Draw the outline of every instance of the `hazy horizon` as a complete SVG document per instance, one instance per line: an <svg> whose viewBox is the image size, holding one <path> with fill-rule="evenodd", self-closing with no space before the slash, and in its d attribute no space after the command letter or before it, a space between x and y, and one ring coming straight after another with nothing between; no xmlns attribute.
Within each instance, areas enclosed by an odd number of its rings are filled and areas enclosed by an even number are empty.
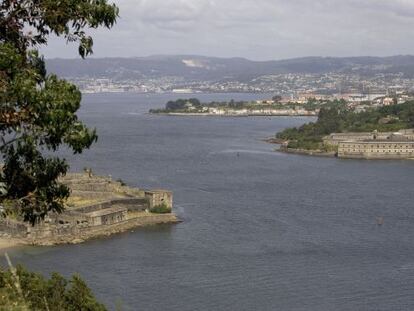
<svg viewBox="0 0 414 311"><path fill-rule="evenodd" d="M88 56L87 59L109 59L113 58L136 59L143 59L154 58L161 57L159 58L178 57L197 57L206 58L229 59L242 59L255 62L283 61L290 60L298 59L321 58L329 59L330 58L334 59L349 58L381 58L404 57L414 57L414 53L412 54L399 54L379 56L377 55L367 55L345 56L329 56L313 55L297 57L287 58L273 59L269 59L257 60L246 57L232 56L225 57L217 56L198 55L192 54L156 54L140 56L104 56L98 57L95 55ZM53 60L62 59L64 60L81 59L77 54L71 57L46 57L46 59Z"/></svg>

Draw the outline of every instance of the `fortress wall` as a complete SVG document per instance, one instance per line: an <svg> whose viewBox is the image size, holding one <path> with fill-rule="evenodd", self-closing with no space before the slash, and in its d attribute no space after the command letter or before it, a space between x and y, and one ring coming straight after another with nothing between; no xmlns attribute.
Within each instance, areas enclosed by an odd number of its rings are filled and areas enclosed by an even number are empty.
<svg viewBox="0 0 414 311"><path fill-rule="evenodd" d="M27 242L36 245L50 245L70 243L80 243L90 239L106 236L122 232L128 231L134 228L145 226L163 224L168 224L178 223L179 221L174 214L149 214L109 225L93 226L95 227L79 225L56 226L43 227L32 231L31 235L28 237Z"/></svg>
<svg viewBox="0 0 414 311"><path fill-rule="evenodd" d="M128 209L128 212L134 212L145 211L148 207L149 209L149 203L147 199L145 198L137 198L135 199L116 199L112 200L112 204L115 205L125 207Z"/></svg>
<svg viewBox="0 0 414 311"><path fill-rule="evenodd" d="M114 194L111 192L104 192L86 191L76 190L72 190L71 195L75 197L86 198L84 199L102 200L106 200L110 199L114 197Z"/></svg>
<svg viewBox="0 0 414 311"><path fill-rule="evenodd" d="M88 213L104 209L109 208L115 205L125 207L132 212L143 211L149 207L148 199L144 198L128 198L126 199L115 199L108 201L92 205L82 207L72 210L81 213Z"/></svg>
<svg viewBox="0 0 414 311"><path fill-rule="evenodd" d="M401 142L379 141L357 142L340 142L338 150L338 158L346 158L379 159L405 159L414 157L414 142Z"/></svg>

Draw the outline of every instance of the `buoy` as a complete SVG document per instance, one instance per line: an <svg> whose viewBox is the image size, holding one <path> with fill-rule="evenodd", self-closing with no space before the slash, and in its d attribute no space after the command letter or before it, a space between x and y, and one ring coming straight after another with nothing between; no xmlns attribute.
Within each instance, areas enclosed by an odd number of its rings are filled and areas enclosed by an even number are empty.
<svg viewBox="0 0 414 311"><path fill-rule="evenodd" d="M379 225L379 226L384 224L384 219L381 215L380 217L377 217L377 225Z"/></svg>

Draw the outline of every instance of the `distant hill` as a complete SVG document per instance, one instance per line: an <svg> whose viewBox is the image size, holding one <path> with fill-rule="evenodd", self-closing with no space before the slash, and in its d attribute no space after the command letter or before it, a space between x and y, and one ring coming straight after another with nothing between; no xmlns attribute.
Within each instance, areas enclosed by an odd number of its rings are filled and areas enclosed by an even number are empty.
<svg viewBox="0 0 414 311"><path fill-rule="evenodd" d="M378 73L402 73L407 77L414 78L414 56L368 57L347 57L343 58L323 57L311 57L274 61L253 61L242 58L220 58L186 55L188 56L157 56L133 58L102 58L98 59L90 58L85 60L79 59L47 59L47 67L49 71L65 77L79 77L110 78L118 80L145 78L158 78L166 76L177 76L187 80L206 80L210 81L231 80L249 80L259 76L273 74L298 73L320 74L327 73L355 73L367 76L371 76Z"/></svg>

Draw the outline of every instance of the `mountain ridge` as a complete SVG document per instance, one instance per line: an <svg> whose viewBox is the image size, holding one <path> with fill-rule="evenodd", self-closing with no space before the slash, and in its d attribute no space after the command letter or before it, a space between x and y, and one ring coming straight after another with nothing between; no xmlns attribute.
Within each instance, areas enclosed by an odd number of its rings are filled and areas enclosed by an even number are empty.
<svg viewBox="0 0 414 311"><path fill-rule="evenodd" d="M266 75L289 74L322 74L326 73L357 74L367 76L372 76L379 73L390 74L400 73L407 77L414 77L414 55L398 55L382 57L376 56L328 57L313 56L279 60L257 61L239 57L227 58L213 57L194 55L151 55L153 56L126 58L117 57L78 59L65 59L59 58L47 59L46 63L48 71L64 77L85 77L94 78L129 79L159 78L169 76L181 77L185 80L194 80L198 81L205 80L211 81L228 80L247 80Z"/></svg>

